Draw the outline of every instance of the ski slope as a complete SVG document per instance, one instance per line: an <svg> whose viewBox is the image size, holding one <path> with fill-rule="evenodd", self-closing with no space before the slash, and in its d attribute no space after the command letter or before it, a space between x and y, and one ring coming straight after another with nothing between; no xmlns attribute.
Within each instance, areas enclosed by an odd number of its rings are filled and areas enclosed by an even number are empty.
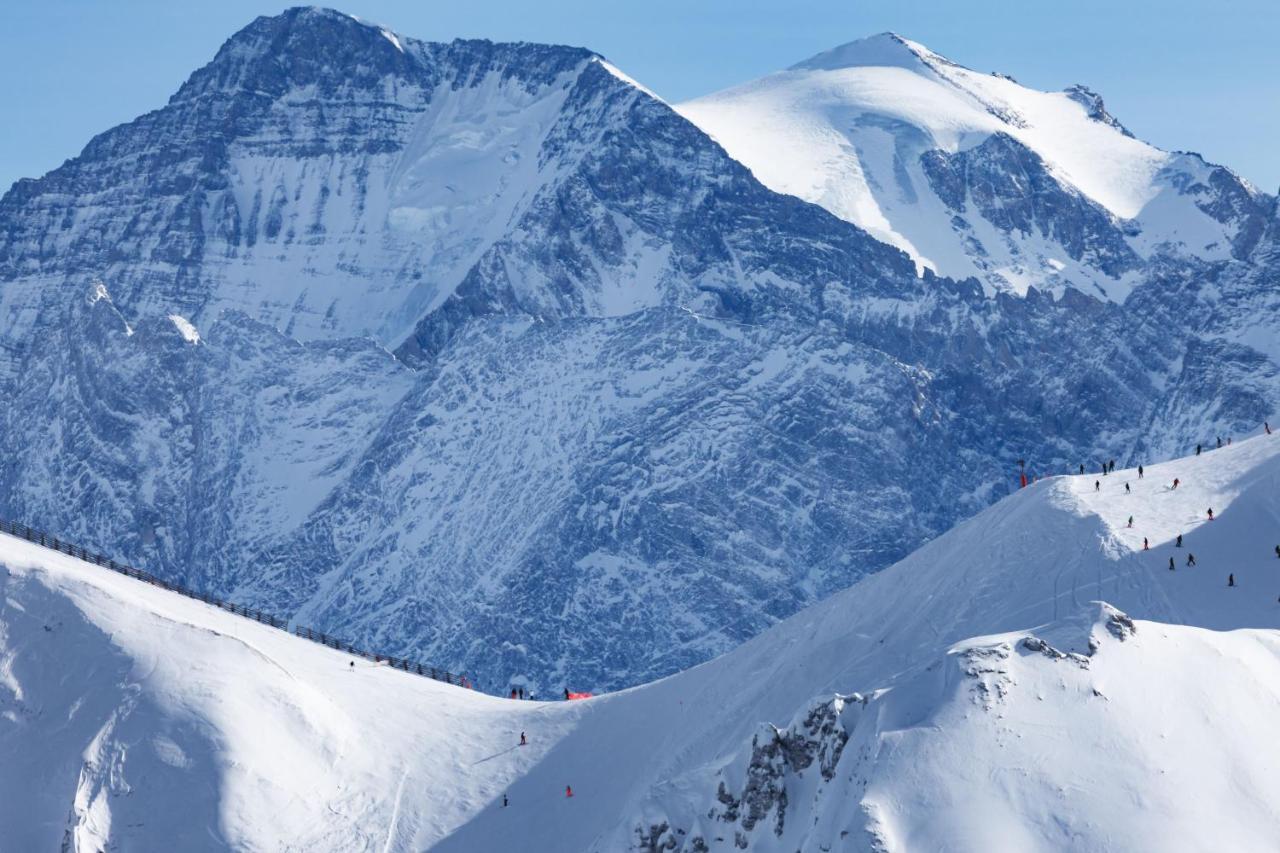
<svg viewBox="0 0 1280 853"><path fill-rule="evenodd" d="M1280 715L1280 437L1260 436L1217 450L1128 472L1045 479L989 508L895 565L781 624L719 659L659 682L581 702L522 702L491 697L361 662L252 622L8 537L0 543L0 850L39 850L70 840L69 849L567 851L644 849L709 850L961 850L1267 849L1280 822Z"/></svg>

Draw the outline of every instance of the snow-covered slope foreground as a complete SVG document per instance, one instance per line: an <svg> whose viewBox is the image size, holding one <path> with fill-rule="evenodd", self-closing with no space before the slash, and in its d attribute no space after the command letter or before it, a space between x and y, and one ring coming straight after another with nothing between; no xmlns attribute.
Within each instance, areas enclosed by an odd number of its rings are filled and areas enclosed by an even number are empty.
<svg viewBox="0 0 1280 853"><path fill-rule="evenodd" d="M853 850L1270 849L1280 812L1280 723L1280 438L1265 436L1145 470L1044 480L1006 499L890 568L791 618L724 657L664 680L581 703L522 702L495 698L347 659L336 652L11 538L0 537L0 742L0 833L13 849L160 849L534 851Z"/></svg>
<svg viewBox="0 0 1280 853"><path fill-rule="evenodd" d="M181 86L166 107L99 135L79 156L40 179L20 182L0 200L0 513L206 592L296 619L362 644L471 674L493 690L521 680L542 692L630 686L704 662L909 551L1009 492L1019 458L1039 472L1178 455L1198 442L1252 428L1280 408L1280 220L1271 219L1249 262L1163 258L1122 305L1070 289L989 297L977 283L917 274L911 258L816 205L770 190L698 128L588 50L547 45L419 42L330 10L295 9L250 23Z"/></svg>
<svg viewBox="0 0 1280 853"><path fill-rule="evenodd" d="M991 291L1061 290L1068 286L1119 301L1150 274L1150 262L1167 254L1209 260L1246 259L1260 239L1274 201L1223 167L1208 164L1195 154L1163 152L1133 137L1104 107L1101 97L1080 85L1054 94L1027 89L1006 76L976 73L896 34L886 33L838 47L774 75L679 105L679 111L707 131L769 187L812 201L910 254L920 266L954 278L977 277Z"/></svg>

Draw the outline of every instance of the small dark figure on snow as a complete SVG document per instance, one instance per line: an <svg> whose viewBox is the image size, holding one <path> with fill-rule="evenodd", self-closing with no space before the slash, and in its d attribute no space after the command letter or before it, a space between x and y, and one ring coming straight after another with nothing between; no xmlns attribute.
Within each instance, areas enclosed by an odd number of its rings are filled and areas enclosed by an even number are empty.
<svg viewBox="0 0 1280 853"><path fill-rule="evenodd" d="M523 730L520 735L520 746L524 746L527 745L526 733Z"/></svg>
<svg viewBox="0 0 1280 853"><path fill-rule="evenodd" d="M1095 481L1095 492L1100 491L1100 481L1096 480Z"/></svg>
<svg viewBox="0 0 1280 853"><path fill-rule="evenodd" d="M1277 557L1280 558L1280 544L1276 545L1275 550Z"/></svg>
<svg viewBox="0 0 1280 853"><path fill-rule="evenodd" d="M525 689L522 687L518 687L518 699L524 700L526 697Z"/></svg>
<svg viewBox="0 0 1280 853"><path fill-rule="evenodd" d="M1268 422L1264 421L1264 428L1267 435L1271 435L1271 429Z"/></svg>
<svg viewBox="0 0 1280 853"><path fill-rule="evenodd" d="M1228 579L1228 587L1235 587L1234 575L1235 574L1231 573Z"/></svg>
<svg viewBox="0 0 1280 853"><path fill-rule="evenodd" d="M566 798L572 798L573 794L571 786L567 785L566 788L566 795L565 793Z"/></svg>
<svg viewBox="0 0 1280 853"><path fill-rule="evenodd" d="M508 799L507 795L504 794L502 804L503 808L506 808L508 805Z"/></svg>
<svg viewBox="0 0 1280 853"><path fill-rule="evenodd" d="M1227 445L1230 446L1232 442L1232 438L1229 436L1227 440Z"/></svg>
<svg viewBox="0 0 1280 853"><path fill-rule="evenodd" d="M1221 437L1219 437L1221 436L1217 437L1217 447L1220 448L1224 445L1223 444Z"/></svg>
<svg viewBox="0 0 1280 853"><path fill-rule="evenodd" d="M1188 567L1192 567L1196 565L1196 561L1193 553L1189 552L1186 564Z"/></svg>
<svg viewBox="0 0 1280 853"><path fill-rule="evenodd" d="M1180 548L1182 547L1182 541L1183 537L1182 534L1178 534L1175 543L1175 547Z"/></svg>
<svg viewBox="0 0 1280 853"><path fill-rule="evenodd" d="M1207 514L1208 514L1208 518L1210 521L1214 520L1214 513L1212 509L1213 508L1209 508Z"/></svg>
<svg viewBox="0 0 1280 853"><path fill-rule="evenodd" d="M1144 468L1141 464L1138 467L1138 475L1139 479L1144 478Z"/></svg>
<svg viewBox="0 0 1280 853"><path fill-rule="evenodd" d="M1126 494L1130 494L1131 492L1130 487L1128 483L1125 483L1125 488Z"/></svg>
<svg viewBox="0 0 1280 853"><path fill-rule="evenodd" d="M1133 527L1133 520L1134 522L1133 516L1129 516L1127 525L1128 529Z"/></svg>
<svg viewBox="0 0 1280 853"><path fill-rule="evenodd" d="M564 690L564 698L567 702L570 698L570 692L567 687Z"/></svg>
<svg viewBox="0 0 1280 853"><path fill-rule="evenodd" d="M1169 565L1168 567L1170 571L1175 571L1175 562L1172 556L1169 559Z"/></svg>
<svg viewBox="0 0 1280 853"><path fill-rule="evenodd" d="M1149 550L1149 546L1147 537L1143 537L1143 550Z"/></svg>
<svg viewBox="0 0 1280 853"><path fill-rule="evenodd" d="M1085 467L1083 463L1081 463L1079 467L1079 474L1083 475L1085 472Z"/></svg>
<svg viewBox="0 0 1280 853"><path fill-rule="evenodd" d="M515 700L518 694L517 689L513 687L510 692L510 699Z"/></svg>
<svg viewBox="0 0 1280 853"><path fill-rule="evenodd" d="M349 671L353 671L354 669L354 661L349 661Z"/></svg>
<svg viewBox="0 0 1280 853"><path fill-rule="evenodd" d="M1172 484L1172 489L1176 490L1180 482L1179 478L1175 478Z"/></svg>
<svg viewBox="0 0 1280 853"><path fill-rule="evenodd" d="M1201 455L1202 449L1202 445L1197 443L1196 447L1196 451L1195 452L1197 456Z"/></svg>

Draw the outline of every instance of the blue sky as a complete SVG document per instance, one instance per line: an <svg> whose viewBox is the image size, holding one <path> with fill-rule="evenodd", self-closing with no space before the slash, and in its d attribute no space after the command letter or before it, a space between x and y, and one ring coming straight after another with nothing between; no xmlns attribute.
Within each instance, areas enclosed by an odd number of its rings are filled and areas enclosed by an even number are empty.
<svg viewBox="0 0 1280 853"><path fill-rule="evenodd" d="M1102 93L1110 110L1139 136L1162 147L1196 151L1231 167L1270 193L1280 188L1280 49L1280 3L1275 0L1074 0L1068 4L1041 0L647 0L643 2L568 0L351 0L335 6L411 36L439 41L459 37L560 42L590 47L669 100L681 100L768 73L835 45L891 29L975 69L1002 71L1033 87L1055 90L1079 81ZM207 61L228 36L259 14L274 14L289 5L253 0L164 0L6 0L0 32L0 188L19 177L40 175L78 152L92 135L163 104L190 72Z"/></svg>

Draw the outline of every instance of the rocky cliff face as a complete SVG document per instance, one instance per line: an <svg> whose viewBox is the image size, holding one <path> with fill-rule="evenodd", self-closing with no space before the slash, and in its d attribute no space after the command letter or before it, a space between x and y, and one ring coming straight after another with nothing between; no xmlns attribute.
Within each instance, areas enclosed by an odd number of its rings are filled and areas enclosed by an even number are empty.
<svg viewBox="0 0 1280 853"><path fill-rule="evenodd" d="M768 190L702 132L588 51L535 45L422 44L327 10L295 10L250 24L181 88L167 107L96 138L82 155L39 181L21 181L0 202L0 392L0 512L195 584L377 647L433 661L497 689L519 677L545 695L563 686L614 687L672 672L721 652L807 604L894 560L1009 489L1021 457L1038 473L1173 453L1216 431L1249 429L1273 411L1280 394L1267 228L1244 260L1163 260L1123 304L1073 289L989 296L979 282L917 275L912 259L814 205ZM1109 215L1083 195L1061 191L1032 162L1011 184L983 158L1018 154L1014 141L939 163L939 188L957 174L1017 228L1055 237L1095 263L1132 264L1127 244L1108 238ZM984 204L969 190L958 216Z"/></svg>

